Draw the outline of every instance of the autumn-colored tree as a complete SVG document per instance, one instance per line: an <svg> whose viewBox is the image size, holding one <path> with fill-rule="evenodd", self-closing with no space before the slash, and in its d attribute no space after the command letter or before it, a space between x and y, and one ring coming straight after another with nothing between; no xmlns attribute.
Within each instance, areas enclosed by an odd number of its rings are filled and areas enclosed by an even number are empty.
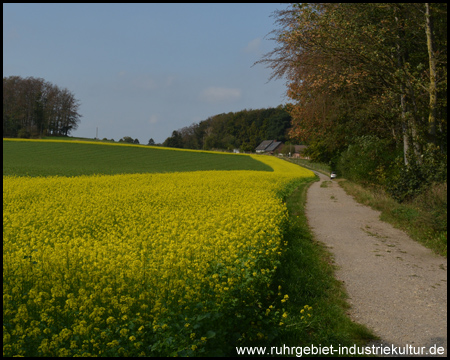
<svg viewBox="0 0 450 360"><path fill-rule="evenodd" d="M434 4L430 5L393 3L305 3L292 5L286 10L276 12L278 28L273 32L277 45L274 51L264 56L260 63L265 63L273 70L272 77L285 77L287 81L287 95L294 101L289 110L292 116L291 136L309 143L311 151L316 151L315 156L321 160L329 160L338 155L359 137L366 135L375 135L381 138L392 139L403 146L406 163L408 153L420 158L423 148L430 140L429 134L446 152L446 140L443 135L446 130L446 4Z"/></svg>

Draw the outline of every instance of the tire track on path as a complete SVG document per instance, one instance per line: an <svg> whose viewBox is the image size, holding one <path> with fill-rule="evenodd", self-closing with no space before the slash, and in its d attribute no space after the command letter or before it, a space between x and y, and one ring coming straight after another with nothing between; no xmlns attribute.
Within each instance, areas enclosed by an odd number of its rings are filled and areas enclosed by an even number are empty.
<svg viewBox="0 0 450 360"><path fill-rule="evenodd" d="M447 260L409 238L405 233L378 219L381 213L358 203L341 188L336 181L331 181L327 176L317 173L321 180L309 186L307 195L306 214L311 228L317 240L325 244L334 257L337 279L343 282L349 296L348 302L351 306L349 316L355 321L371 328L381 339L377 344L402 347L407 346L420 347L443 346L447 355ZM324 181L328 182L321 187Z"/></svg>

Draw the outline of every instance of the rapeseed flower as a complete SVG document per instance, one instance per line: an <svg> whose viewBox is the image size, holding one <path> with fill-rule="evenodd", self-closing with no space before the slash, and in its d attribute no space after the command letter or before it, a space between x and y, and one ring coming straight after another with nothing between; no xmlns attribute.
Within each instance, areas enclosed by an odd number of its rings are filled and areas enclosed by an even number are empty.
<svg viewBox="0 0 450 360"><path fill-rule="evenodd" d="M183 323L189 348L194 351L205 344L208 338L195 324L198 308L205 314L239 304L253 308L255 299L263 298L284 246L283 233L287 217L285 205L277 193L293 179L313 175L297 166L267 157L263 160L276 170L272 173L245 171L211 171L184 173L65 177L3 177L3 356L23 355L32 356L67 356L95 354L105 356L120 353L127 356L152 355L142 345L172 331L173 314L182 307L189 316ZM124 338L135 344L126 348ZM277 313L268 308L267 316Z"/></svg>

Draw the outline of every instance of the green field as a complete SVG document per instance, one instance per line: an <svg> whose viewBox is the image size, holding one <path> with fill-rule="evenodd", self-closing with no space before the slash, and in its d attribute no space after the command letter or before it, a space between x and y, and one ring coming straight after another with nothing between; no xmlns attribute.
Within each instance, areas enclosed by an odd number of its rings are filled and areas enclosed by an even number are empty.
<svg viewBox="0 0 450 360"><path fill-rule="evenodd" d="M47 141L43 140L13 141L3 139L3 175L30 176L52 176L57 175L72 176L102 174L182 172L208 170L244 170L273 171L269 166L248 156L235 154L226 154L197 151L181 151L154 147L98 143L98 144L69 141Z"/></svg>

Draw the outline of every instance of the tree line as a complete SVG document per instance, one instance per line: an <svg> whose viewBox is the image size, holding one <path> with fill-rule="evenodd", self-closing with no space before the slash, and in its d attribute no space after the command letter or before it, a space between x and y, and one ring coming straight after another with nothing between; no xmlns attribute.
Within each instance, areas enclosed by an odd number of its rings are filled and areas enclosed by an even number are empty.
<svg viewBox="0 0 450 360"><path fill-rule="evenodd" d="M272 78L287 78L287 94L292 101L288 110L293 119L289 136L307 143L309 155L313 160L328 162L348 177L384 186L401 199L426 184L436 181L446 181L447 155L447 3L304 3L292 4L286 9L275 13L277 27L272 34L277 46L259 61L272 69Z"/></svg>
<svg viewBox="0 0 450 360"><path fill-rule="evenodd" d="M77 129L81 116L78 112L80 102L75 97L73 93L66 88L61 88L46 81L44 79L31 77L23 78L19 76L3 77L3 137L32 137L52 135L62 135L66 136L73 130Z"/></svg>
<svg viewBox="0 0 450 360"><path fill-rule="evenodd" d="M281 105L275 108L242 110L243 111L224 113L212 116L207 119L182 128L178 130L173 131L172 135L163 142L163 146L190 149L202 149L206 150L217 149L228 150L239 149L246 152L254 151L257 146L264 140L270 139L284 142L289 141L288 131L291 125L291 117L285 107Z"/></svg>

